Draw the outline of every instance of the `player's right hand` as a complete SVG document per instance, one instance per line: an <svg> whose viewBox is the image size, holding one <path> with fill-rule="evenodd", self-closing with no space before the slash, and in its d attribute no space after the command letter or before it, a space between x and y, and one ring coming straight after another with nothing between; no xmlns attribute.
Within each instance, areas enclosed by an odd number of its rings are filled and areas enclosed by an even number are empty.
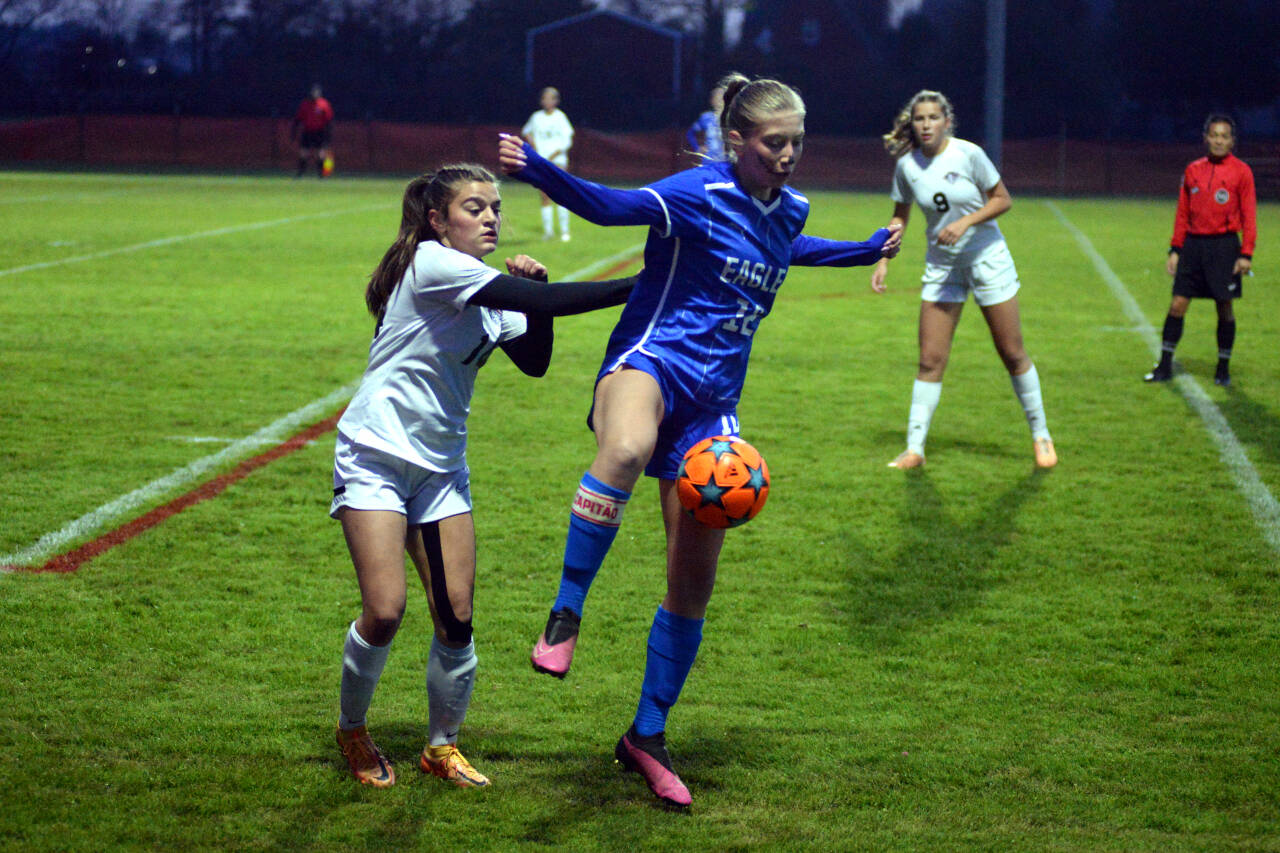
<svg viewBox="0 0 1280 853"><path fill-rule="evenodd" d="M500 139L498 150L498 157L500 166L503 172L508 175L514 175L523 169L527 164L523 146L523 140L517 135L503 133L499 135Z"/></svg>
<svg viewBox="0 0 1280 853"><path fill-rule="evenodd" d="M891 258L896 257L901 247L902 236L904 228L903 224L899 222L891 222L886 229L891 233L882 248L882 254L884 258Z"/></svg>
<svg viewBox="0 0 1280 853"><path fill-rule="evenodd" d="M548 272L545 266L528 255L521 254L511 258L506 258L505 263L510 275L543 282L548 282Z"/></svg>
<svg viewBox="0 0 1280 853"><path fill-rule="evenodd" d="M886 277L887 278L888 265L886 261L882 260L875 265L871 276L870 285L872 290L877 293L883 293L887 291Z"/></svg>
<svg viewBox="0 0 1280 853"><path fill-rule="evenodd" d="M1175 276L1177 269L1179 257L1179 253L1175 251L1168 253L1166 264L1166 271L1168 275Z"/></svg>

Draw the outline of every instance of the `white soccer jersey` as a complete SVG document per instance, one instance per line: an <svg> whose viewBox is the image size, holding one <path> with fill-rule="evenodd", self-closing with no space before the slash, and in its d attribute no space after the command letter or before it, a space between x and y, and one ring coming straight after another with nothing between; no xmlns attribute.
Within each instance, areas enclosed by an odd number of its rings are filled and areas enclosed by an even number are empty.
<svg viewBox="0 0 1280 853"><path fill-rule="evenodd" d="M467 300L500 272L477 259L429 239L419 244L412 265L391 293L380 329L371 344L368 365L360 385L337 427L353 442L380 450L432 471L456 471L465 466L466 424L476 374L498 343L523 335L527 328L524 314L467 305Z"/></svg>
<svg viewBox="0 0 1280 853"><path fill-rule="evenodd" d="M954 246L939 246L936 241L938 232L947 225L979 209L986 203L988 191L1000 181L1000 175L981 147L962 139L952 138L937 156L930 158L916 149L898 159L890 198L899 203L917 202L924 214L927 225L927 263L943 265L966 264L988 247L1004 239L994 219L969 228Z"/></svg>
<svg viewBox="0 0 1280 853"><path fill-rule="evenodd" d="M568 152L572 145L574 130L566 116L561 110L557 109L550 113L540 109L532 114L520 132L525 138L530 139L536 152L564 169L568 164Z"/></svg>

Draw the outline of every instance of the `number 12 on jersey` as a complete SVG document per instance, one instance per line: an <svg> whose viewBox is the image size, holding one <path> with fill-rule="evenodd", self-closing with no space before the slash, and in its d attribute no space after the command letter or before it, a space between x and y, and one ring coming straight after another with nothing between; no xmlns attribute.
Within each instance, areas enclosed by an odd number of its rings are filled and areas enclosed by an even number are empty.
<svg viewBox="0 0 1280 853"><path fill-rule="evenodd" d="M735 317L724 322L721 328L748 336L753 336L757 324L764 311L746 300L737 298L739 309Z"/></svg>

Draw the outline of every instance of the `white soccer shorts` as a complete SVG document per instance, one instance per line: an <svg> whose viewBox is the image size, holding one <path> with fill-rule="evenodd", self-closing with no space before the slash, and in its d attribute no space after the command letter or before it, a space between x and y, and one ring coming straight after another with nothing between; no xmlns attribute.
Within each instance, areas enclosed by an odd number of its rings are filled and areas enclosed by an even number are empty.
<svg viewBox="0 0 1280 853"><path fill-rule="evenodd" d="M969 265L944 265L927 263L922 280L922 300L930 302L966 302L971 291L978 305L987 306L999 304L1013 298L1018 292L1020 285L1015 265L1006 244L1002 241L989 246Z"/></svg>
<svg viewBox="0 0 1280 853"><path fill-rule="evenodd" d="M329 515L334 516L342 506L360 510L387 510L404 514L408 524L421 524L469 512L472 508L468 469L442 473L428 470L376 449L353 443L339 431L335 448L334 494Z"/></svg>

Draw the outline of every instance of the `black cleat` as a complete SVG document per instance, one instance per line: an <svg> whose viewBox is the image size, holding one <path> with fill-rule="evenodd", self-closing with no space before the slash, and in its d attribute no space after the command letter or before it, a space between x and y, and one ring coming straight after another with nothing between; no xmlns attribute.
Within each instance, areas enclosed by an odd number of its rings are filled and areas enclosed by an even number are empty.
<svg viewBox="0 0 1280 853"><path fill-rule="evenodd" d="M1157 364L1152 371L1146 374L1143 378L1144 382L1150 383L1155 382L1166 382L1171 380L1172 376L1172 371L1171 367L1166 367L1161 364Z"/></svg>
<svg viewBox="0 0 1280 853"><path fill-rule="evenodd" d="M1214 384L1222 387L1229 387L1231 383L1230 375L1228 370L1220 367L1215 373Z"/></svg>

